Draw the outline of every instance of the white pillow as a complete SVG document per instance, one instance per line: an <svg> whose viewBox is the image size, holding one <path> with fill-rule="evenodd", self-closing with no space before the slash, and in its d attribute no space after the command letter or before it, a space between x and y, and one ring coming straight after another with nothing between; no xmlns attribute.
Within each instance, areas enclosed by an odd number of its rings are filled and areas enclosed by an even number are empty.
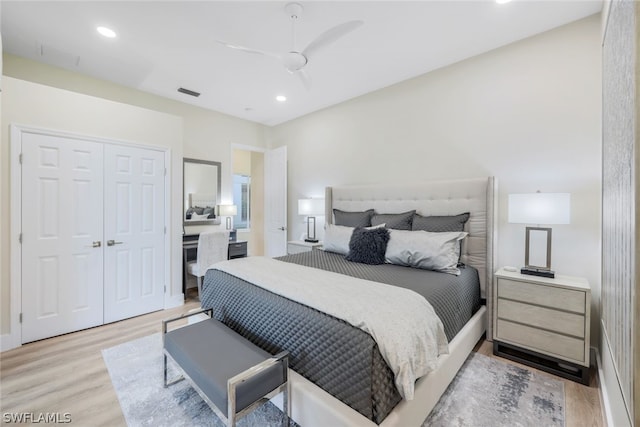
<svg viewBox="0 0 640 427"><path fill-rule="evenodd" d="M338 253L343 255L347 255L349 251L349 243L354 229L353 227L341 226L330 224L328 224L325 229L323 244L323 249L326 251Z"/></svg>
<svg viewBox="0 0 640 427"><path fill-rule="evenodd" d="M207 219L210 214L204 214L200 215L196 213L192 213L191 218L191 220L203 220Z"/></svg>
<svg viewBox="0 0 640 427"><path fill-rule="evenodd" d="M341 226L332 224L328 224L325 229L323 244L323 248L325 251L338 253L346 256L349 252L349 244L355 227ZM379 225L365 228L370 229L384 227L385 223Z"/></svg>
<svg viewBox="0 0 640 427"><path fill-rule="evenodd" d="M460 252L460 241L469 234L465 232L444 232L408 231L391 229L385 256L388 263L438 271L458 275L461 271L457 268Z"/></svg>

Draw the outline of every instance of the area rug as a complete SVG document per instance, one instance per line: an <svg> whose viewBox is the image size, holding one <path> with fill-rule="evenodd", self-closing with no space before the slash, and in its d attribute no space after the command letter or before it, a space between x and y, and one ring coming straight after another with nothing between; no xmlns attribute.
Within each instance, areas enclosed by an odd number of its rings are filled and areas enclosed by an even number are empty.
<svg viewBox="0 0 640 427"><path fill-rule="evenodd" d="M472 353L425 422L422 427L484 427L511 426L515 427L564 426L564 387L562 382L548 375L522 368L491 358L476 353ZM160 334L155 334L103 350L102 354L127 423L130 427L147 426L195 427L204 426L224 427L224 425L185 380L165 389L162 384L162 344ZM283 425L283 413L274 405L267 403L239 421L238 426L274 427ZM170 365L169 378L178 375L177 370Z"/></svg>

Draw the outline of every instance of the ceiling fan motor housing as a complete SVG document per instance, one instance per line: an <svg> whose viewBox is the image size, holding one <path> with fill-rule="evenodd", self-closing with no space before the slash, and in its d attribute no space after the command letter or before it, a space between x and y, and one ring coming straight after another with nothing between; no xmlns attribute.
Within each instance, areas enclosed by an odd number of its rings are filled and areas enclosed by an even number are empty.
<svg viewBox="0 0 640 427"><path fill-rule="evenodd" d="M287 52L283 58L283 62L287 70L292 73L301 69L306 65L308 61L305 55L301 53L297 52Z"/></svg>
<svg viewBox="0 0 640 427"><path fill-rule="evenodd" d="M289 17L293 19L302 17L303 7L302 5L298 3L292 2L293 3L289 3L285 6L285 10Z"/></svg>

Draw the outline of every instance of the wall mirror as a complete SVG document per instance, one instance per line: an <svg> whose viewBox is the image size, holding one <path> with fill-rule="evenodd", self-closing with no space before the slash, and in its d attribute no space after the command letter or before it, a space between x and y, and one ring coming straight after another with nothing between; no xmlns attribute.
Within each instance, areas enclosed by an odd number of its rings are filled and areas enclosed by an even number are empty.
<svg viewBox="0 0 640 427"><path fill-rule="evenodd" d="M220 204L221 198L221 163L219 162L185 158L183 160L183 222L185 226L196 225L213 225L220 224L221 221L216 211L216 206Z"/></svg>

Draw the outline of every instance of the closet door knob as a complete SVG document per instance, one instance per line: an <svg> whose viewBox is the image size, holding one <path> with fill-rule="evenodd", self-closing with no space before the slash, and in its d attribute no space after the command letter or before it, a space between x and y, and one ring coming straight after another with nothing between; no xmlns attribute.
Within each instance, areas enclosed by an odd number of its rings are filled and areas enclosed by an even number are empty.
<svg viewBox="0 0 640 427"><path fill-rule="evenodd" d="M119 242L112 240L108 240L107 243L108 246L113 246L119 244L123 244L123 242Z"/></svg>

